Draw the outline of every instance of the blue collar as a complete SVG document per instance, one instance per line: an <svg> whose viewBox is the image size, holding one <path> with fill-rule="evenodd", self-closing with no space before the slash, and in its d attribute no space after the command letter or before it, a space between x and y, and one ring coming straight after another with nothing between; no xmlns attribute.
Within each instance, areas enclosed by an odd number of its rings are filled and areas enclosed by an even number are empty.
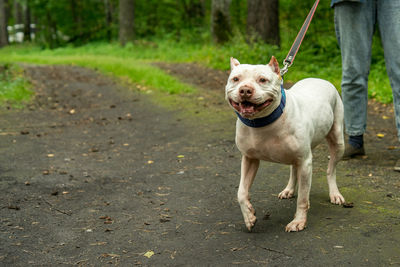
<svg viewBox="0 0 400 267"><path fill-rule="evenodd" d="M255 128L258 128L266 126L272 123L278 119L283 113L283 111L285 107L286 101L286 97L283 85L281 85L281 91L282 95L280 104L272 113L265 117L253 119L249 119L242 117L237 111L236 113L238 117L241 121L243 123L247 126Z"/></svg>

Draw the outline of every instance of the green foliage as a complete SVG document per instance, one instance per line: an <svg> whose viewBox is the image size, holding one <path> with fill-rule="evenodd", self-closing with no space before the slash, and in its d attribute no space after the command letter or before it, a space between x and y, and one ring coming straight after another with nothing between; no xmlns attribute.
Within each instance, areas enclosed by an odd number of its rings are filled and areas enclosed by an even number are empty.
<svg viewBox="0 0 400 267"><path fill-rule="evenodd" d="M114 36L116 36L115 23L111 25L111 29L107 29L105 14L105 6L104 1L92 0L59 0L55 1L41 0L30 0L28 3L30 7L37 26L36 37L36 41L41 45L47 48L53 48L65 45L68 43L81 44L96 40L103 40L107 38L107 31L111 30ZM118 0L109 0L110 4L114 11L113 17L117 16L116 10Z"/></svg>
<svg viewBox="0 0 400 267"><path fill-rule="evenodd" d="M162 1L154 0L149 1L136 1L135 6L135 27L136 33L139 38L147 38L157 36L155 37L172 39L178 41L182 39L198 40L198 34L207 29L208 25L206 18L206 12L205 8L201 6L201 0L181 0L183 1L167 0Z"/></svg>
<svg viewBox="0 0 400 267"><path fill-rule="evenodd" d="M9 105L18 106L21 101L26 101L30 99L32 93L29 89L30 85L29 84L22 74L22 70L14 64L4 64L0 66L0 104L2 105L8 103Z"/></svg>

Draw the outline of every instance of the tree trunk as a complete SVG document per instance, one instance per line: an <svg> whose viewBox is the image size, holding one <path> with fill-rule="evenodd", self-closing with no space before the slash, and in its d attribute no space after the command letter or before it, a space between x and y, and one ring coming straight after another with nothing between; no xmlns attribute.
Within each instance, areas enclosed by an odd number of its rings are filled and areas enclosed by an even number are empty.
<svg viewBox="0 0 400 267"><path fill-rule="evenodd" d="M0 0L0 47L2 47L8 45L8 37L7 26L6 7L6 0Z"/></svg>
<svg viewBox="0 0 400 267"><path fill-rule="evenodd" d="M50 49L54 49L55 48L59 45L59 41L57 31L57 25L51 14L50 10L47 10L46 12L47 26L44 30L45 30L45 34L47 43Z"/></svg>
<svg viewBox="0 0 400 267"><path fill-rule="evenodd" d="M261 38L264 42L275 45L280 46L279 23L279 0L248 0L247 32L251 35L256 35Z"/></svg>
<svg viewBox="0 0 400 267"><path fill-rule="evenodd" d="M134 40L134 0L120 0L119 3L119 40L121 45L125 47L126 43L131 42Z"/></svg>
<svg viewBox="0 0 400 267"><path fill-rule="evenodd" d="M24 20L25 18L24 27L24 41L31 41L31 13L29 4L28 0L26 0L24 7L25 9L25 15Z"/></svg>
<svg viewBox="0 0 400 267"><path fill-rule="evenodd" d="M77 39L83 36L83 31L81 13L81 4L79 0L70 0L71 9L72 11L72 15L74 23L73 27L74 36L71 38L76 39Z"/></svg>
<svg viewBox="0 0 400 267"><path fill-rule="evenodd" d="M188 23L190 27L191 26L198 26L202 25L204 21L203 20L205 16L206 13L205 2L204 0L191 0L187 1L179 1L182 7L183 11L184 12L181 12L183 20L185 24Z"/></svg>
<svg viewBox="0 0 400 267"><path fill-rule="evenodd" d="M113 20L112 15L112 11L111 4L109 0L104 0L105 17L106 21L106 33L107 39L110 43L112 39L112 24Z"/></svg>
<svg viewBox="0 0 400 267"><path fill-rule="evenodd" d="M19 25L23 24L24 20L23 19L23 11L22 6L19 2L14 0L14 21L14 26L15 24Z"/></svg>
<svg viewBox="0 0 400 267"><path fill-rule="evenodd" d="M219 43L223 43L229 40L231 33L230 12L230 8L231 0L212 0L211 13L211 32L214 42Z"/></svg>

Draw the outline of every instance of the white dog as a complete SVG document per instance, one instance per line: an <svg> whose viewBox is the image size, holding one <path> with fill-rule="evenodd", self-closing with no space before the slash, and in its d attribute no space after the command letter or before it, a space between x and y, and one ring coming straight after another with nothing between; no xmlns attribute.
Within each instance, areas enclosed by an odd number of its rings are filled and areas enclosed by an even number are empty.
<svg viewBox="0 0 400 267"><path fill-rule="evenodd" d="M335 204L343 204L345 200L339 191L336 182L336 166L342 155L344 148L343 125L343 104L337 91L332 84L324 80L312 78L302 80L297 83L288 91L283 89L278 62L273 56L268 65L256 65L240 64L238 60L231 58L231 73L226 84L226 99L238 115L236 126L236 145L242 154L241 177L238 192L238 199L246 226L250 231L256 222L255 211L250 202L249 190L253 182L261 160L291 165L289 182L286 187L279 195L279 199L290 198L294 194L296 183L298 183L297 209L293 220L286 227L286 231L301 231L306 227L307 215L312 176L312 149L325 138L329 142L330 156L327 173L330 201Z"/></svg>

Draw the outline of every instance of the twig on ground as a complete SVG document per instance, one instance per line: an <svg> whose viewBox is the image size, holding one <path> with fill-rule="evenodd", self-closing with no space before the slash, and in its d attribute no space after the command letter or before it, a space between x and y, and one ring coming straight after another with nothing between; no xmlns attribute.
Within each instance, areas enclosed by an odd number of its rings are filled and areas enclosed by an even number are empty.
<svg viewBox="0 0 400 267"><path fill-rule="evenodd" d="M70 216L73 214L70 212L64 211L57 208L52 205L54 204L52 204L48 201L46 199L42 198L44 202L48 204L51 208L52 209L53 209L58 212L66 215Z"/></svg>

